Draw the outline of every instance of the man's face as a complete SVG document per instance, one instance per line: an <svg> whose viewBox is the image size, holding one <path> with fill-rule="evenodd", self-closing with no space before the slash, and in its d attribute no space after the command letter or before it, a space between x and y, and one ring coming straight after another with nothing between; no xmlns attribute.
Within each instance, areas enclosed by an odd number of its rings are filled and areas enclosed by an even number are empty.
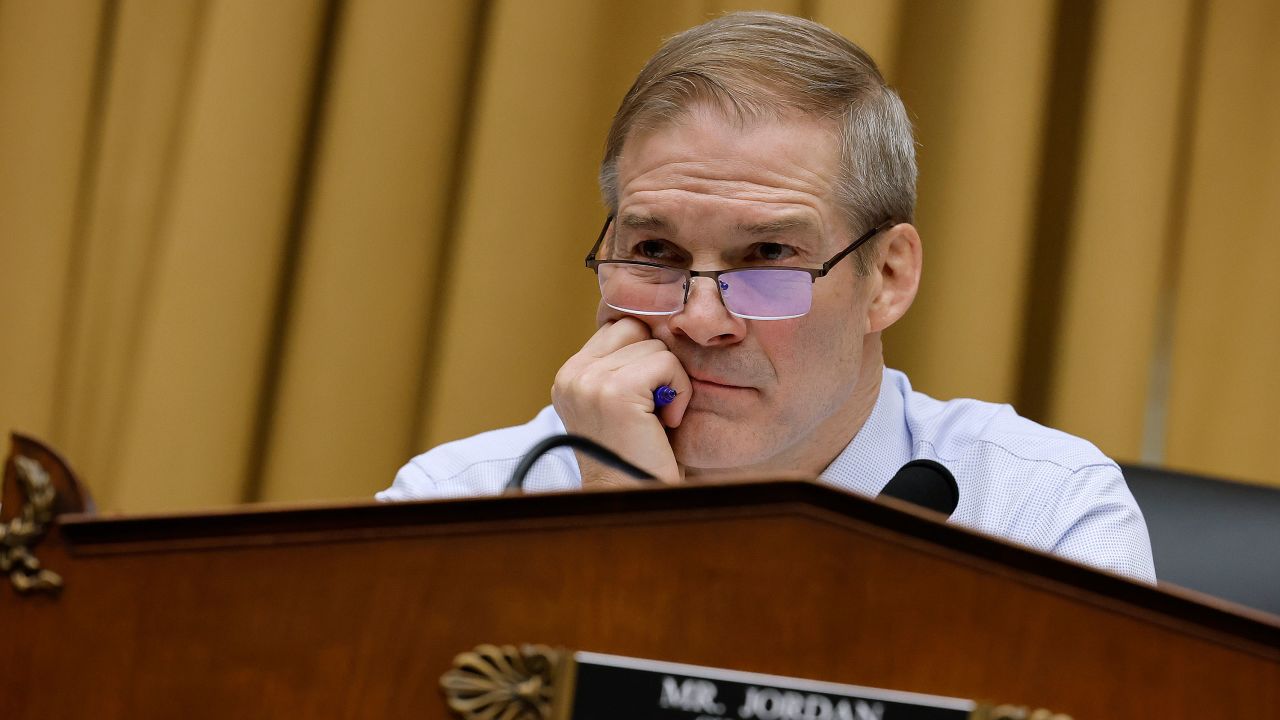
<svg viewBox="0 0 1280 720"><path fill-rule="evenodd" d="M742 125L707 107L665 127L629 136L618 161L618 214L602 256L638 259L701 270L758 265L789 265L815 269L866 229L847 229L833 200L838 167L838 146L832 125L801 117ZM679 427L669 433L678 463L691 471L721 469L795 469L811 465L814 445L841 446L851 438L867 409L856 390L864 359L864 337L868 329L869 278L856 278L854 260L848 257L814 285L812 310L802 318L753 322L732 316L723 306L713 280L694 278L686 306L673 316L639 316L679 359L693 382L692 400ZM597 319L602 323L621 315L601 302Z"/></svg>

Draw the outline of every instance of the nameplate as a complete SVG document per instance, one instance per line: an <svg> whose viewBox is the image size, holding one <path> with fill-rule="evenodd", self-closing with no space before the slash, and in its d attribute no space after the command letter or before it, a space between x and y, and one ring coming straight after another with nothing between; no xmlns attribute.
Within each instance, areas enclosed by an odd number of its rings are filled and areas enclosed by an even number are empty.
<svg viewBox="0 0 1280 720"><path fill-rule="evenodd" d="M572 720L968 720L978 706L969 700L832 683L577 651L573 656L576 668L571 714Z"/></svg>
<svg viewBox="0 0 1280 720"><path fill-rule="evenodd" d="M1070 720L1069 716L1021 706L987 704L965 699L586 652L536 645L482 645L456 656L452 668L440 678L448 707L462 720L526 719L533 720Z"/></svg>

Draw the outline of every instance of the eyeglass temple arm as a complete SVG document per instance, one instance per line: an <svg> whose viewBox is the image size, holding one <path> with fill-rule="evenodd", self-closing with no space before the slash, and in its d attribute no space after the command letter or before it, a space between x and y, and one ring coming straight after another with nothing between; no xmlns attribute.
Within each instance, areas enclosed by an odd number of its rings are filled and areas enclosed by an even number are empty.
<svg viewBox="0 0 1280 720"><path fill-rule="evenodd" d="M585 266L589 268L593 267L593 263L595 262L597 253L602 244L608 229L614 217L611 213L606 219L598 237L585 259Z"/></svg>
<svg viewBox="0 0 1280 720"><path fill-rule="evenodd" d="M897 223L891 218L887 218L878 225L869 230L857 239L849 246L843 250L822 265L820 276L824 276L837 264L846 257L878 234L890 228Z"/></svg>

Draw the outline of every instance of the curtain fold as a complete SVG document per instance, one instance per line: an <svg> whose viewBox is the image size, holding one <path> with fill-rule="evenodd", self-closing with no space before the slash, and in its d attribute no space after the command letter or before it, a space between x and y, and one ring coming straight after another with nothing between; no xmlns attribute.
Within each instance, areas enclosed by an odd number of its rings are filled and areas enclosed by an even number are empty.
<svg viewBox="0 0 1280 720"><path fill-rule="evenodd" d="M1098 15L1078 157L1079 172L1074 204L1066 218L1059 320L1049 341L1052 351L1046 381L1050 395L1046 416L1051 425L1096 441L1107 453L1130 462L1141 458L1153 363L1157 361L1163 284L1173 258L1170 251L1179 228L1174 213L1187 201L1182 195L1186 168L1178 147L1190 121L1184 112L1194 87L1182 74L1194 54L1191 2L1152 1L1102 4Z"/></svg>
<svg viewBox="0 0 1280 720"><path fill-rule="evenodd" d="M437 8L426 4L351 3L343 10L314 172L314 185L308 198L291 293L285 298L282 358L277 375L259 496L267 500L360 493L368 495L381 488L418 445L415 431L428 338L433 336L438 285L444 272L440 264L456 203L460 152L479 18L476 3L452 3Z"/></svg>
<svg viewBox="0 0 1280 720"><path fill-rule="evenodd" d="M924 244L925 274L916 303L902 322L884 333L887 362L907 371L917 389L941 397L968 395L1002 403L1015 398L1026 274L1033 245L1036 170L1050 59L1052 7L1047 1L954 3L943 1L908 4L902 22L899 86L917 127L920 198L916 220Z"/></svg>
<svg viewBox="0 0 1280 720"><path fill-rule="evenodd" d="M100 6L91 5L70 14L53 3L0 3L0 308L0 425L2 433L14 429L40 437L53 437L59 394L58 376L69 308L76 303L71 269L79 264L76 238L81 230L77 212L92 146L89 140L95 91L95 73L105 21Z"/></svg>
<svg viewBox="0 0 1280 720"><path fill-rule="evenodd" d="M102 96L93 123L96 133L85 157L86 180L81 187L83 216L70 275L68 331L62 353L62 371L54 378L60 390L52 436L79 469L94 480L93 491L108 505L116 503L123 484L116 467L141 379L140 350L148 322L165 297L157 297L158 257L165 245L162 226L175 182L177 155L181 140L190 131L186 121L195 59L206 8L201 4L134 0L103 6L112 29L100 79Z"/></svg>
<svg viewBox="0 0 1280 720"><path fill-rule="evenodd" d="M1264 0L1207 3L1190 160L1190 173L1176 281L1167 426L1166 462L1176 467L1280 484L1280 464L1274 452L1280 437L1280 243L1280 49L1280 5Z"/></svg>
<svg viewBox="0 0 1280 720"><path fill-rule="evenodd" d="M9 312L0 317L0 423L45 437L71 459L106 509L165 510L235 503L369 496L410 456L438 442L526 420L548 401L553 374L592 332L597 290L581 260L605 217L594 179L611 115L638 69L663 38L742 3L707 0L419 3L415 0L128 0L55 3L0 1L0 296ZM918 129L921 175L918 220L927 258L921 296L903 323L886 333L886 358L930 394L1012 402L1033 418L1086 437L1121 460L1142 458L1200 472L1280 484L1280 466L1267 452L1280 433L1280 287L1275 200L1280 190L1280 11L1268 0L1094 2L981 0L778 0L767 8L812 16L865 46L902 93Z"/></svg>
<svg viewBox="0 0 1280 720"><path fill-rule="evenodd" d="M66 452L86 461L85 471L104 506L144 510L241 502L255 435L272 314L289 224L322 11L313 1L220 3L121 2L119 39L113 63L112 84L102 136L101 165L94 188L94 209L105 217L91 220L89 261L78 322L84 330L71 356L84 373L73 381Z"/></svg>

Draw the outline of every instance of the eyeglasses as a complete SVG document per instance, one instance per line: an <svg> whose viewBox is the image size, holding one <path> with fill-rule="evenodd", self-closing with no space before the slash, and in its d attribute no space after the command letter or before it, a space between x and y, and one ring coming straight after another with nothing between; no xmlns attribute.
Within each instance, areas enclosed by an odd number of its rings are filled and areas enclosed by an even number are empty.
<svg viewBox="0 0 1280 720"><path fill-rule="evenodd" d="M893 226L892 220L888 219L869 230L816 269L779 266L759 266L709 271L696 271L647 262L624 260L597 260L596 255L614 218L611 214L606 220L598 238L586 258L585 265L596 272L602 297L607 305L622 312L639 315L671 315L679 312L687 301L694 277L709 277L716 283L723 303L732 316L751 320L777 320L797 318L807 314L811 308L813 284L847 256L879 233Z"/></svg>

